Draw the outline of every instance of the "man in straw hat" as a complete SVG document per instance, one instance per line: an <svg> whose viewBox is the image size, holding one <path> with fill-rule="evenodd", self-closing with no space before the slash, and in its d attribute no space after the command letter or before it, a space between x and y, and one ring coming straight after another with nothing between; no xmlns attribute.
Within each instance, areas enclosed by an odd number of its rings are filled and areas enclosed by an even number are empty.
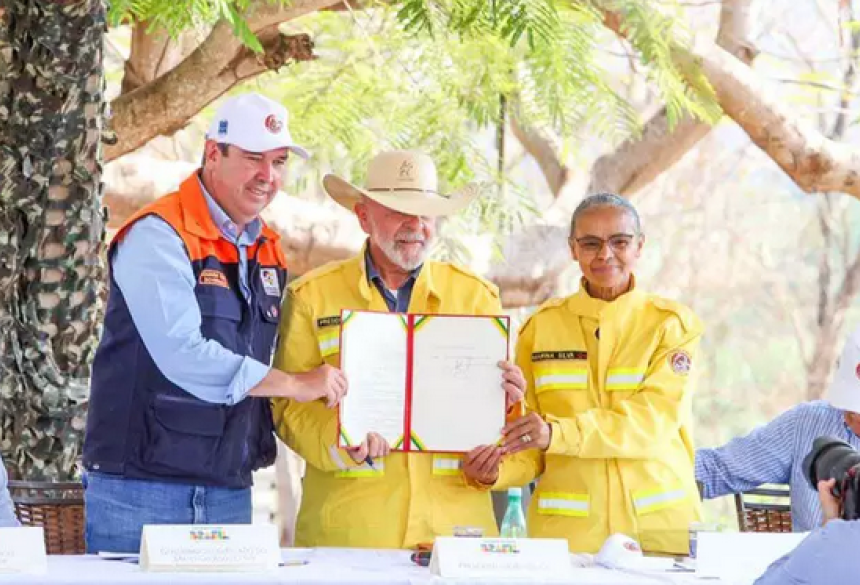
<svg viewBox="0 0 860 585"><path fill-rule="evenodd" d="M273 463L276 449L268 397L279 396L299 401L323 399L334 407L347 388L341 372L327 366L297 376L269 367L278 325L282 292L286 283L286 266L278 237L259 217L281 186L289 154L308 155L290 139L285 107L258 94L245 94L228 99L220 106L207 133L202 168L191 174L174 193L166 195L135 214L120 228L109 249L110 287L103 333L94 361L84 450L87 550L91 553L102 551L138 552L143 524L250 523L252 471Z"/></svg>
<svg viewBox="0 0 860 585"><path fill-rule="evenodd" d="M324 177L323 187L334 200L354 213L368 237L364 249L353 258L324 265L289 285L274 365L290 372L304 372L325 364L339 364L339 330L341 309L454 314L498 314L502 311L496 286L453 264L426 260L435 237L438 217L454 214L474 200L475 191L447 195L439 192L435 165L428 156L411 151L382 152L370 162L366 187L359 187L331 174ZM463 459L458 455L389 452L389 447L379 435L370 432L360 446L349 450L337 446L337 413L320 404L275 399L273 409L278 435L308 463L296 531L297 546L408 548L442 535L451 535L455 524L483 528L486 535L497 534L490 494L467 485L462 473L462 466L492 464L499 451L488 447L474 450ZM501 361L499 378L511 404L521 399L524 387L523 375L516 366Z"/></svg>
<svg viewBox="0 0 860 585"><path fill-rule="evenodd" d="M695 463L696 479L701 484L703 498L714 498L729 494L743 492L767 483L789 484L793 530L800 532L811 530L822 524L822 509L818 492L812 488L804 474L802 462L811 449L815 438L822 436L829 436L843 440L860 451L860 329L856 329L847 339L831 384L824 400L801 403L786 411L770 422L755 429L746 436L735 438L722 447L697 450Z"/></svg>

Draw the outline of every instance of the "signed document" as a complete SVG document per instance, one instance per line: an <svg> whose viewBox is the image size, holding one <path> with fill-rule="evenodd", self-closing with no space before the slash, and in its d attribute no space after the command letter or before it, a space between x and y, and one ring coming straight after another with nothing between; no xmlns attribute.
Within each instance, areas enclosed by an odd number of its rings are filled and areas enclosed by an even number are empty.
<svg viewBox="0 0 860 585"><path fill-rule="evenodd" d="M467 452L480 445L497 443L505 420L505 395L502 385L502 371L496 363L508 359L509 318L498 316L430 315L344 311L341 320L341 366L349 382L349 391L340 406L339 445L346 446L359 444L370 430L381 434L394 449L406 451Z"/></svg>

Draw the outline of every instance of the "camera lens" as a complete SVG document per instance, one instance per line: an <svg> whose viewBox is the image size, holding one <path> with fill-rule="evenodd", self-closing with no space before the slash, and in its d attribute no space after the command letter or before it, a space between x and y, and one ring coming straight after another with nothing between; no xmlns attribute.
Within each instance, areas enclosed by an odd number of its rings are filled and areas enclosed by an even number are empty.
<svg viewBox="0 0 860 585"><path fill-rule="evenodd" d="M850 468L860 463L860 453L847 443L832 437L823 436L815 439L811 450L804 459L802 466L805 476L809 481L813 489L817 489L818 481L835 478L837 482L833 492L837 497L841 496L840 491L840 484L847 475Z"/></svg>

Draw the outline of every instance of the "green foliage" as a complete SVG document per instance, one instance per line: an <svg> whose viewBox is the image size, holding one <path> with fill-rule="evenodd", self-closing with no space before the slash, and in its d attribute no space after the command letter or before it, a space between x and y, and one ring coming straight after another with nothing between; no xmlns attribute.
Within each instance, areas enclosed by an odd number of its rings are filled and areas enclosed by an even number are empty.
<svg viewBox="0 0 860 585"><path fill-rule="evenodd" d="M658 87L661 99L665 102L670 126L675 124L687 111L703 120L714 122L722 115L712 91L704 76L693 63L674 58L676 50L689 42L685 30L672 15L656 10L653 3L637 0L603 0L597 3L603 8L621 15L621 32L636 49L643 62L648 68L650 78Z"/></svg>
<svg viewBox="0 0 860 585"><path fill-rule="evenodd" d="M108 16L109 22L113 25L146 22L150 29L163 29L172 34L195 27L210 25L222 19L231 24L235 35L256 52L263 51L259 41L250 29L242 16L248 9L253 0L111 0ZM280 3L289 4L289 0L280 0Z"/></svg>
<svg viewBox="0 0 860 585"><path fill-rule="evenodd" d="M369 157L386 148L420 148L433 156L441 170L444 190L455 190L474 180L484 182L491 193L456 223L463 232L506 234L534 212L532 196L499 172L494 143L500 122L500 101L505 97L509 111L522 126L549 128L563 136L589 133L618 142L638 133L640 120L635 108L618 93L615 73L606 69L605 46L616 38L604 26L604 9L623 15L623 35L638 52L644 71L651 78L673 121L687 111L709 121L719 116L706 82L693 71L682 71L673 60L672 51L686 41L675 19L638 0L400 0L362 3L362 9L314 13L286 26L312 34L320 60L290 65L284 75L268 74L255 80L256 89L283 101L291 110L293 132L314 151L314 165L294 181L293 189L302 189L328 169L361 182ZM173 32L226 19L248 46L260 47L241 15L252 0L117 0L110 11L113 23L131 18Z"/></svg>

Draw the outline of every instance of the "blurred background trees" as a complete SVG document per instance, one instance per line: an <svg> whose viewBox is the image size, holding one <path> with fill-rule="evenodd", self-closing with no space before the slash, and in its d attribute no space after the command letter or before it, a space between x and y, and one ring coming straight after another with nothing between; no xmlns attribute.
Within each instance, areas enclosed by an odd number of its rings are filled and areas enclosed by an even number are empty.
<svg viewBox="0 0 860 585"><path fill-rule="evenodd" d="M858 1L765 0L553 0L253 1L120 0L107 7L95 0L65 2L11 0L0 16L0 226L0 449L18 473L32 477L73 475L83 421L88 363L97 338L104 263L98 208L107 205L107 234L137 208L172 188L198 164L203 133L218 99L228 92L260 91L288 105L292 133L314 153L310 162L292 161L290 180L265 217L282 234L294 274L357 251L363 237L352 217L327 200L317 184L330 170L360 181L368 158L385 148L418 148L435 157L447 189L480 180L487 191L479 204L444 225L437 255L468 264L500 285L507 308L520 318L549 296L570 293L579 283L564 243L570 212L586 193L606 189L631 197L643 213L648 241L640 276L643 286L691 304L708 325L696 405L698 443L715 445L772 417L796 402L821 396L848 329L858 324L860 155L857 128ZM80 88L93 86L93 70L80 55L97 55L111 117L99 152L92 137L102 133L99 101L85 107ZM28 87L47 87L48 79L67 84L39 103L57 116L44 119L25 107ZM73 15L106 20L110 27L75 36L67 25ZM53 43L37 66L24 65L45 42L32 26L38 20ZM64 184L75 196L58 204L49 194ZM76 132L56 121L88 120ZM104 161L104 195L95 187ZM64 215L46 214L52 200ZM33 297L49 304L33 308Z"/></svg>

